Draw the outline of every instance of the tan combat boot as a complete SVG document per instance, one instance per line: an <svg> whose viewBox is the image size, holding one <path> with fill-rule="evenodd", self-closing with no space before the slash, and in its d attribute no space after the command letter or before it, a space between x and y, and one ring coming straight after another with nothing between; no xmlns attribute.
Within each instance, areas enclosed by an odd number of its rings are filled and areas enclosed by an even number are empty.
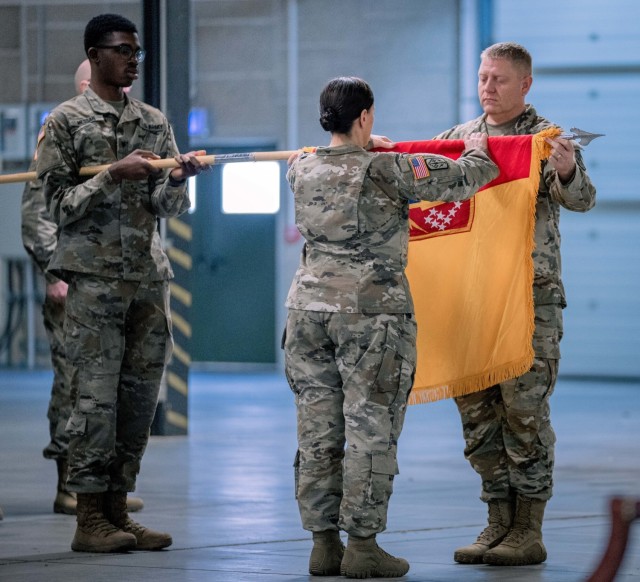
<svg viewBox="0 0 640 582"><path fill-rule="evenodd" d="M378 577L400 577L406 574L410 567L408 562L401 558L397 558L387 553L378 546L374 535L368 538L363 538L349 535L348 544L342 562L340 572L345 577L358 579Z"/></svg>
<svg viewBox="0 0 640 582"><path fill-rule="evenodd" d="M519 495L516 502L516 510L513 527L504 539L499 545L484 554L484 563L501 566L517 566L537 564L546 561L547 553L542 538L542 533L541 529L546 501L531 498Z"/></svg>
<svg viewBox="0 0 640 582"><path fill-rule="evenodd" d="M71 546L72 550L82 552L96 552L101 553L127 551L136 548L136 537L117 528L106 519L103 510L104 493L78 493L77 498L77 528Z"/></svg>
<svg viewBox="0 0 640 582"><path fill-rule="evenodd" d="M500 544L511 528L514 514L515 504L512 499L497 499L488 501L488 524L478 537L476 541L472 544L456 549L454 553L454 560L459 563L464 564L474 564L483 563L483 556L490 549Z"/></svg>
<svg viewBox="0 0 640 582"><path fill-rule="evenodd" d="M58 477L56 495L53 507L54 513L58 513L70 515L76 515L77 511L77 500L75 492L71 492L66 489L66 485L68 470L67 460L58 458L56 461Z"/></svg>
<svg viewBox="0 0 640 582"><path fill-rule="evenodd" d="M313 539L314 543L309 562L309 574L317 576L339 576L341 564L344 553L344 546L340 538L339 531L335 530L328 530L319 532L313 532Z"/></svg>
<svg viewBox="0 0 640 582"><path fill-rule="evenodd" d="M77 509L77 502L76 493L68 490L66 484L68 473L68 465L66 459L56 459L58 478L56 495L53 507L54 513L72 515L76 515ZM127 508L129 512L135 512L141 510L144 506L143 499L135 497L127 497Z"/></svg>
<svg viewBox="0 0 640 582"><path fill-rule="evenodd" d="M127 509L127 496L126 492L120 492L108 491L105 495L105 515L110 523L123 531L134 535L137 541L136 550L159 550L172 545L172 538L168 533L160 532L147 528L134 521L128 516Z"/></svg>

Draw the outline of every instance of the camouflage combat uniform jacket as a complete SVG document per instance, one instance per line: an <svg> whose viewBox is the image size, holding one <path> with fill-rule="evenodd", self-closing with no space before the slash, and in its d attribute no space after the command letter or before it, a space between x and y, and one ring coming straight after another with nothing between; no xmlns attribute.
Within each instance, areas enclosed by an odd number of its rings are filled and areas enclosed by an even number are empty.
<svg viewBox="0 0 640 582"><path fill-rule="evenodd" d="M498 175L497 167L484 152L476 149L464 153L457 161L431 154L372 153L352 144L343 146L318 148L316 152L301 154L288 170L288 179L295 196L296 224L306 240L298 269L291 286L286 303L287 308L326 312L363 313L413 313L413 303L405 273L409 236L408 218L410 199L453 201L466 200L479 188ZM322 194L316 189L322 185Z"/></svg>
<svg viewBox="0 0 640 582"><path fill-rule="evenodd" d="M168 258L162 247L157 218L176 216L190 208L186 185L171 186L168 170L144 180L114 183L107 170L87 179L78 176L81 167L112 163L123 158L136 149L150 150L163 158L175 156L178 152L171 128L165 116L158 110L140 101L125 96L126 105L120 117L112 106L87 89L84 93L60 105L51 112L46 121L45 135L38 147L37 174L43 179L48 211L59 227L58 243L48 267L53 274L64 279L66 272L93 273L102 277L136 281L158 281L172 278L173 274Z"/></svg>
<svg viewBox="0 0 640 582"><path fill-rule="evenodd" d="M21 230L23 246L41 272L45 274L47 283L56 283L58 278L47 272L47 267L56 247L57 237L57 226L51 219L47 210L42 180L37 179L28 181L23 192L21 210ZM36 165L35 159L30 166L29 171L35 171Z"/></svg>
<svg viewBox="0 0 640 582"><path fill-rule="evenodd" d="M533 341L536 356L556 359L560 357L559 343L562 336L562 321L560 308L566 307L566 299L561 277L560 231L559 229L560 207L579 212L586 212L595 205L596 190L587 174L580 150L576 148L576 167L575 174L568 183L562 185L554 168L547 161L542 162L541 178L536 205L535 248L533 253L534 275L533 291L537 322L546 321L545 325L536 325ZM530 135L556 125L539 115L531 105L527 105L526 109L516 121L506 129L502 126L497 127L489 126L486 122L486 114L439 134L435 139L460 139L474 132L487 133L491 136L500 135ZM555 306L547 310L544 306Z"/></svg>

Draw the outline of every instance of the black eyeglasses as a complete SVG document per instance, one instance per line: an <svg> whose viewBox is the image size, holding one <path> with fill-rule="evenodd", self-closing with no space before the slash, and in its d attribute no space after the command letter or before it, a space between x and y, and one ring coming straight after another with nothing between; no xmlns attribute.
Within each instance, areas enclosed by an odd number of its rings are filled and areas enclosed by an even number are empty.
<svg viewBox="0 0 640 582"><path fill-rule="evenodd" d="M135 56L136 61L139 63L143 62L146 56L146 52L144 49L140 49L134 50L130 45L126 44L121 44L119 45L96 45L95 48L108 49L114 50L118 52L120 56L127 60L131 59L132 56Z"/></svg>

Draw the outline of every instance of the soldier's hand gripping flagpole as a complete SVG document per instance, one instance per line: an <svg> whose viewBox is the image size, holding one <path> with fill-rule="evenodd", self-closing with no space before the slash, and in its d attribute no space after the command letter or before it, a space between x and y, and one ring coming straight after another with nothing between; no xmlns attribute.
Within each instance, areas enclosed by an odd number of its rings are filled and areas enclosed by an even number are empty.
<svg viewBox="0 0 640 582"><path fill-rule="evenodd" d="M273 161L287 160L292 155L301 151L295 150L287 150L289 151L253 152L249 153L213 154L197 155L196 159L208 165L216 165L229 163L246 162ZM37 179L37 172L24 172L18 173L0 175L0 184L23 182ZM178 162L173 158L166 158L168 159L149 160L149 163L159 169L175 168L179 166ZM104 165L82 167L79 172L79 176L93 176L104 170L109 169L109 164Z"/></svg>

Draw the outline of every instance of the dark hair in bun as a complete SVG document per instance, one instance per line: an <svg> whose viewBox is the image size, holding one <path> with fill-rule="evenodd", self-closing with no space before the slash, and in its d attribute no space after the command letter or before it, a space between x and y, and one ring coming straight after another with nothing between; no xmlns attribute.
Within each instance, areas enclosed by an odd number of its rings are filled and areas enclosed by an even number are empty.
<svg viewBox="0 0 640 582"><path fill-rule="evenodd" d="M368 84L362 79L355 77L338 77L328 82L320 96L320 124L324 130L333 133L349 134L355 119L357 119L363 110L369 110L374 102L373 92Z"/></svg>

